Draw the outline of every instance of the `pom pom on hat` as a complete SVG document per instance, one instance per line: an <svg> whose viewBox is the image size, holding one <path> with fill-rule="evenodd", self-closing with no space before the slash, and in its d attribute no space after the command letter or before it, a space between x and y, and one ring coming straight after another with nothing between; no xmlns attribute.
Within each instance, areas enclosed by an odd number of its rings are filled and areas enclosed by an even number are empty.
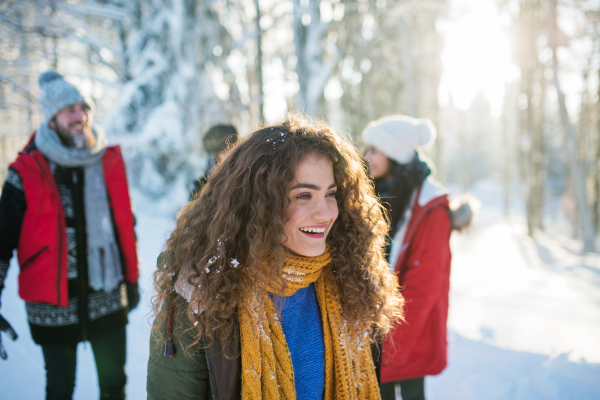
<svg viewBox="0 0 600 400"><path fill-rule="evenodd" d="M427 148L433 145L437 137L437 132L435 127L429 119L422 118L417 120L418 123L417 127L419 131L419 139L418 143L421 148Z"/></svg>
<svg viewBox="0 0 600 400"><path fill-rule="evenodd" d="M38 83L42 89L39 98L40 105L44 116L45 123L47 123L62 109L70 105L77 103L84 103L92 107L92 103L86 100L75 86L65 81L62 75L52 69L41 74L38 79Z"/></svg>
<svg viewBox="0 0 600 400"><path fill-rule="evenodd" d="M64 79L62 75L57 72L53 70L50 70L46 72L41 74L38 79L38 84L42 87L47 83L57 79Z"/></svg>
<svg viewBox="0 0 600 400"><path fill-rule="evenodd" d="M392 115L369 123L362 133L363 141L385 154L388 158L392 159L401 164L409 163L413 158L417 147L426 148L430 146L435 142L436 136L436 130L432 122L427 119L416 119L408 116L398 115Z"/></svg>

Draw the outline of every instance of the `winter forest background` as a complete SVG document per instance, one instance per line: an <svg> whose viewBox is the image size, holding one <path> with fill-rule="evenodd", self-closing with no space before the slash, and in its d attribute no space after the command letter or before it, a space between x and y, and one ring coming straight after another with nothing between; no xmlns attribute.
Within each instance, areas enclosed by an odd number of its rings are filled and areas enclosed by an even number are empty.
<svg viewBox="0 0 600 400"><path fill-rule="evenodd" d="M129 399L145 398L145 369L149 328L149 299L154 261L172 227L177 210L187 201L188 184L201 174L207 162L201 135L214 123L231 122L245 135L263 122L276 122L295 109L325 119L360 145L360 133L369 121L395 113L431 118L439 130L436 145L427 152L437 167L435 177L457 193L471 191L483 202L478 223L470 233L455 236L449 325L450 363L444 374L427 380L429 399L600 399L600 157L600 0L113 0L1 0L0 5L0 178L42 119L37 101L39 73L55 68L96 102L96 119L106 130L110 141L123 147L137 216L144 304L131 314L127 370ZM0 310L21 335L19 341L5 343L10 360L0 363L0 399L34 399L43 397L44 375L41 351L32 343L16 288L17 265L12 265ZM95 371L89 346L81 345L75 399L97 398Z"/></svg>

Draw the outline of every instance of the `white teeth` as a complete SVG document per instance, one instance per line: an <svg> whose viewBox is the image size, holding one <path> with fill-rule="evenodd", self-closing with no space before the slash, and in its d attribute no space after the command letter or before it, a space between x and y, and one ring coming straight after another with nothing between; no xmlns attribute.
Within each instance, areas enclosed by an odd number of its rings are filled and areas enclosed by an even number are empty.
<svg viewBox="0 0 600 400"><path fill-rule="evenodd" d="M300 231L311 233L323 233L325 232L325 228L324 228L305 227L299 229L302 230Z"/></svg>

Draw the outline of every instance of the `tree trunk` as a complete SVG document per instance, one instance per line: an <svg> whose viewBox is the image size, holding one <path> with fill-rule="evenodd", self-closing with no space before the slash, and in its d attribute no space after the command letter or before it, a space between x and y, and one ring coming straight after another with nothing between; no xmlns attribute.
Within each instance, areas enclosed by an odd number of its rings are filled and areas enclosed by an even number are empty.
<svg viewBox="0 0 600 400"><path fill-rule="evenodd" d="M532 188L533 224L536 229L543 230L544 186L544 181L545 177L544 170L544 161L545 157L544 144L544 137L543 133L545 121L544 108L544 103L546 95L546 80L544 75L545 69L545 64L540 64L537 69L541 90L538 101L537 108L537 117L535 121L535 127L533 132L531 157L532 167L532 176L534 184Z"/></svg>
<svg viewBox="0 0 600 400"><path fill-rule="evenodd" d="M523 0L520 4L519 26L520 32L519 55L519 64L521 72L521 92L526 98L526 107L520 112L521 122L521 133L520 164L523 182L525 182L525 194L527 226L528 234L532 236L536 230L543 228L543 187L544 173L543 169L544 153L543 129L544 121L544 114L543 105L545 96L544 65L538 62L536 43L543 31L541 26L545 24L544 11L539 0ZM535 90L540 82L541 91Z"/></svg>
<svg viewBox="0 0 600 400"><path fill-rule="evenodd" d="M511 198L510 193L510 157L508 127L508 112L506 108L507 101L505 101L504 111L502 115L502 130L503 148L504 152L503 157L503 180L504 202L504 215L509 218L510 215L510 202Z"/></svg>
<svg viewBox="0 0 600 400"><path fill-rule="evenodd" d="M321 0L310 0L306 6L301 5L299 0L294 0L294 20L293 24L295 49L297 58L296 72L298 76L299 88L296 107L309 115L316 115L320 110L320 105L325 86L341 57L340 51L333 61L327 64L323 63L323 50L322 39L327 31L328 23L321 22L320 13L320 6Z"/></svg>
<svg viewBox="0 0 600 400"><path fill-rule="evenodd" d="M587 194L584 174L578 158L577 143L573 127L569 119L568 113L565 102L565 97L560 85L558 74L558 64L556 34L557 27L556 14L556 0L550 0L550 20L549 35L552 54L553 79L557 94L561 120L565 134L566 146L569 158L570 170L573 192L577 205L583 236L584 252L594 251L594 241L595 235L591 212L587 200Z"/></svg>
<svg viewBox="0 0 600 400"><path fill-rule="evenodd" d="M257 48L256 69L258 92L258 101L259 121L262 122L264 121L264 107L263 76L262 67L263 63L262 58L263 54L262 49L262 30L260 24L261 15L260 4L260 0L255 0L256 15L257 37Z"/></svg>
<svg viewBox="0 0 600 400"><path fill-rule="evenodd" d="M596 123L597 123L596 130L596 144L594 162L595 179L594 180L595 195L594 202L594 219L595 223L594 226L596 230L600 230L600 109L597 110L598 115ZM597 89L599 98L600 100L600 86L599 84ZM598 76L600 80L600 67L598 70ZM596 105L600 105L600 101L598 101Z"/></svg>
<svg viewBox="0 0 600 400"><path fill-rule="evenodd" d="M412 28L407 21L402 18L398 23L400 24L402 33L400 38L402 45L402 62L405 81L404 101L408 115L416 118L420 117L420 113L419 106L420 102L419 97L418 82L414 52L414 44L411 37Z"/></svg>
<svg viewBox="0 0 600 400"><path fill-rule="evenodd" d="M534 106L533 101L533 71L527 66L526 81L526 91L527 101L525 130L527 147L525 164L526 168L526 212L528 233L531 237L534 233L535 228L534 215L534 199L535 187L533 165L534 152L533 149L534 114L533 110Z"/></svg>
<svg viewBox="0 0 600 400"><path fill-rule="evenodd" d="M459 128L458 132L460 148L461 155L460 160L460 181L464 191L468 189L470 183L468 153L468 142L466 128L466 112L460 109L459 114Z"/></svg>

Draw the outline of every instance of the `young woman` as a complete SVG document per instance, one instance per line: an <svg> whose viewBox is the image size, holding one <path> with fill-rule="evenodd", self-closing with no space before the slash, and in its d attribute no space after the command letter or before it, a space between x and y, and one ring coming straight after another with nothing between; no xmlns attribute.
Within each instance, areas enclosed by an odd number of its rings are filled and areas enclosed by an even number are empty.
<svg viewBox="0 0 600 400"><path fill-rule="evenodd" d="M387 245L389 265L398 278L406 304L405 318L407 323L394 330L383 344L383 351L381 375L381 390L382 400L396 400L395 389L399 385L403 400L424 400L424 375L438 375L447 364L446 333L451 255L449 241L452 229L462 229L472 221L472 211L467 202L456 210L450 210L448 195L444 187L430 177L431 169L419 154L418 149L433 144L436 132L432 123L428 120L396 115L380 119L369 124L362 133L363 139L367 146L364 156L370 175L375 180L375 189L388 214L391 241Z"/></svg>
<svg viewBox="0 0 600 400"><path fill-rule="evenodd" d="M281 124L260 129L238 143L216 168L198 197L184 208L161 256L155 278L154 312L155 317L148 370L147 391L149 399L308 399L380 399L370 347L370 341L388 331L392 322L401 316L402 299L382 253L386 225L358 156L351 145L333 133L326 124L311 122L299 116L290 116Z"/></svg>

